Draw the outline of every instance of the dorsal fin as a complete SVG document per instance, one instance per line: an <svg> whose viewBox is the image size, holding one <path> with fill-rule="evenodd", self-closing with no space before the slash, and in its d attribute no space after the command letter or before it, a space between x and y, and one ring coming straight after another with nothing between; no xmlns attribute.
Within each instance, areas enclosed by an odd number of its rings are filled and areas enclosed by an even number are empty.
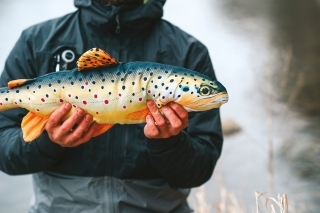
<svg viewBox="0 0 320 213"><path fill-rule="evenodd" d="M15 80L9 81L8 84L8 88L11 89L22 85L26 83L35 80L33 79L17 79Z"/></svg>
<svg viewBox="0 0 320 213"><path fill-rule="evenodd" d="M92 48L83 54L77 61L78 69L80 71L88 69L96 68L98 67L109 66L118 64L118 61L109 54L103 50L98 48Z"/></svg>

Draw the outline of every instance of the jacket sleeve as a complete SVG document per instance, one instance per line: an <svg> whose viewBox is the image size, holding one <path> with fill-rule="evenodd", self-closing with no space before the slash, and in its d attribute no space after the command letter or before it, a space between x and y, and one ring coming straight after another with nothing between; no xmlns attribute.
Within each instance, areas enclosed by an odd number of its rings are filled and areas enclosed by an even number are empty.
<svg viewBox="0 0 320 213"><path fill-rule="evenodd" d="M212 110L201 112L195 112L189 113L189 123L187 128L179 134L168 139L146 139L147 147L151 163L160 174L174 187L188 188L198 186L210 179L217 161L220 155L223 141L219 109L212 109ZM209 55L205 48L197 45L198 46L192 48L186 60L186 67L200 72L209 76L215 80L215 76Z"/></svg>
<svg viewBox="0 0 320 213"><path fill-rule="evenodd" d="M67 149L53 143L49 140L48 136L45 132L36 140L30 143L25 143L22 136L21 125L22 118L26 115L27 111L24 109L18 108L20 109L13 109L0 112L0 170L8 174L13 174L11 175L34 173L44 169L58 160ZM37 67L32 46L29 43L25 31L19 39L8 57L3 71L1 75L0 83L0 87L6 87L8 81L15 79L27 79L36 77L36 73Z"/></svg>

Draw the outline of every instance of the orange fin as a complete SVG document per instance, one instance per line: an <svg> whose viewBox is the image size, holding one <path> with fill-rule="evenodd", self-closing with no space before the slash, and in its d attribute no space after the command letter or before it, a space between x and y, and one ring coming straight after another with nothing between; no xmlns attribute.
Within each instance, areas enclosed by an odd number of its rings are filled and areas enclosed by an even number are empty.
<svg viewBox="0 0 320 213"><path fill-rule="evenodd" d="M78 69L80 71L88 69L96 68L98 67L109 66L118 64L117 60L108 54L108 53L101 49L97 48L92 48L83 54L77 61Z"/></svg>
<svg viewBox="0 0 320 213"><path fill-rule="evenodd" d="M44 130L46 124L48 120L48 118L40 116L32 112L29 112L23 119L21 125L23 133L23 137L26 142L30 142L39 137Z"/></svg>
<svg viewBox="0 0 320 213"><path fill-rule="evenodd" d="M18 80L13 80L8 82L8 88L12 89L13 88L17 87L26 83L27 82L34 80L32 79L16 79Z"/></svg>
<svg viewBox="0 0 320 213"><path fill-rule="evenodd" d="M115 125L113 124L98 124L98 127L97 127L95 132L93 136L94 137L98 136L98 135L102 134L107 131Z"/></svg>
<svg viewBox="0 0 320 213"><path fill-rule="evenodd" d="M126 116L127 119L132 120L145 120L146 117L149 113L150 115L150 112L148 108L134 112L130 113L127 115Z"/></svg>

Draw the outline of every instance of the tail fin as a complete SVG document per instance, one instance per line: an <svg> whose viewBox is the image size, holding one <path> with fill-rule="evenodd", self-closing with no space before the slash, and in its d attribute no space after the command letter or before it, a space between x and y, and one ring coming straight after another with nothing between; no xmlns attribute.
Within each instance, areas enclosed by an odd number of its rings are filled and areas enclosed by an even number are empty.
<svg viewBox="0 0 320 213"><path fill-rule="evenodd" d="M16 104L18 103L14 103L13 98L13 91L6 87L2 87L1 89L0 87L0 111L2 111L10 109L20 107Z"/></svg>

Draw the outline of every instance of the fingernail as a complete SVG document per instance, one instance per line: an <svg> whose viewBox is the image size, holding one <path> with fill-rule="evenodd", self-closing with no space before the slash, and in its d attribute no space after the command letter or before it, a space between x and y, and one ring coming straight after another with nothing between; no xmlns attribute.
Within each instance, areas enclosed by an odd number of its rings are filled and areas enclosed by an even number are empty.
<svg viewBox="0 0 320 213"><path fill-rule="evenodd" d="M70 110L71 108L71 104L67 103L64 105L64 107L65 109Z"/></svg>
<svg viewBox="0 0 320 213"><path fill-rule="evenodd" d="M86 115L85 120L89 122L92 121L92 117L90 115Z"/></svg>
<svg viewBox="0 0 320 213"><path fill-rule="evenodd" d="M147 105L151 107L155 104L154 103L153 101L147 101Z"/></svg>
<svg viewBox="0 0 320 213"><path fill-rule="evenodd" d="M80 109L78 109L76 110L77 114L82 115L84 114L84 111Z"/></svg>

